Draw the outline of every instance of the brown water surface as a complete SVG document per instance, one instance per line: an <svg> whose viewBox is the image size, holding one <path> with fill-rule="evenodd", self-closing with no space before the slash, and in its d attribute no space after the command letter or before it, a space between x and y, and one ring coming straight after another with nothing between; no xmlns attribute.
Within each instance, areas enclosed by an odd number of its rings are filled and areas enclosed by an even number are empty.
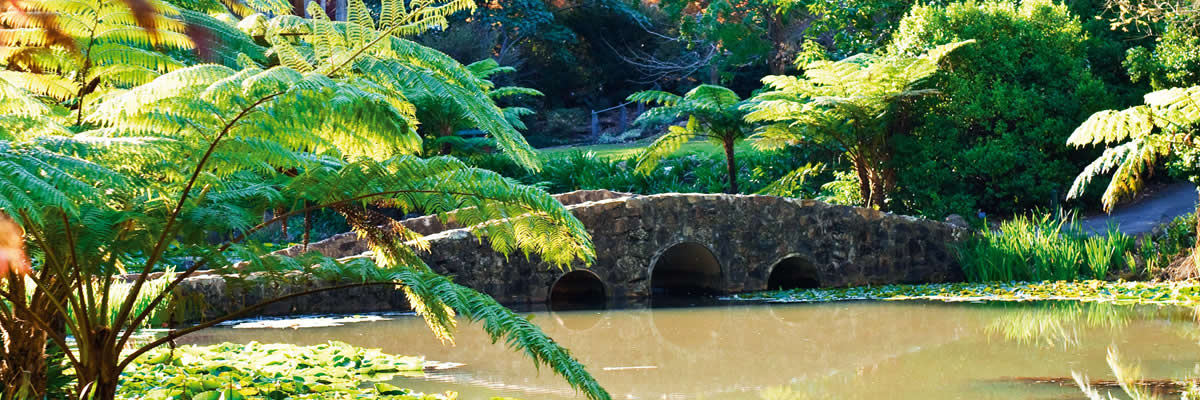
<svg viewBox="0 0 1200 400"><path fill-rule="evenodd" d="M1139 362L1146 378L1179 378L1200 375L1200 329L1190 309L1064 303L1042 304L953 304L910 302L849 302L820 304L741 304L721 306L533 313L533 321L581 360L615 399L1080 399L1079 389L1012 379L1023 377L1069 377L1074 370L1096 379L1114 378L1105 360L1107 347L1114 345L1127 360ZM454 347L439 343L417 316L394 316L390 320L321 328L289 329L208 329L188 339L194 344L253 341L313 344L336 340L404 355L422 355L431 360L466 363L459 369L429 373L423 378L398 378L393 384L427 392L458 391L464 400L506 396L528 399L582 399L546 368L539 372L526 357L490 341L477 325L461 325Z"/></svg>

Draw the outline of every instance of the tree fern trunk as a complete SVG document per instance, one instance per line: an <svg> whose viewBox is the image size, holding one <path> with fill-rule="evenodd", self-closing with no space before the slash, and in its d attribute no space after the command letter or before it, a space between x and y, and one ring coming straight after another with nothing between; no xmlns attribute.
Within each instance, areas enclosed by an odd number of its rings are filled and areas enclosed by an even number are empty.
<svg viewBox="0 0 1200 400"><path fill-rule="evenodd" d="M870 172L864 160L860 156L855 156L853 159L853 163L859 182L860 195L862 199L862 206L867 207L871 206L872 202L872 190Z"/></svg>
<svg viewBox="0 0 1200 400"><path fill-rule="evenodd" d="M739 193L736 173L737 169L734 148L734 140L731 138L727 138L723 140L723 145L727 162L728 193L733 194Z"/></svg>
<svg viewBox="0 0 1200 400"><path fill-rule="evenodd" d="M1200 203L1198 203L1196 213L1197 222L1196 225L1196 238L1193 249L1192 256L1192 267L1194 270L1190 272L1194 276L1200 276Z"/></svg>
<svg viewBox="0 0 1200 400"><path fill-rule="evenodd" d="M0 392L0 398L10 398L17 392L26 387L36 395L32 398L38 398L45 393L46 385L46 345L47 335L32 323L19 319L0 320L0 342L3 346L0 350Z"/></svg>
<svg viewBox="0 0 1200 400"><path fill-rule="evenodd" d="M77 387L81 389L87 388L88 393L80 393L80 398L89 398L93 400L111 400L115 397L121 371L117 368L120 351L110 342L112 331L107 328L103 327L94 331L91 336L94 340L77 343L80 348L78 353L80 365L76 368L77 380ZM89 347L85 352L84 347Z"/></svg>

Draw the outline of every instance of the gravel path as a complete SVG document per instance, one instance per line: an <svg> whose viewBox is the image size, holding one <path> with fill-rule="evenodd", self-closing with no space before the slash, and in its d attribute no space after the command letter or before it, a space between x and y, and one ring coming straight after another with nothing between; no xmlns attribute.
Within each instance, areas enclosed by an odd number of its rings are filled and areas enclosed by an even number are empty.
<svg viewBox="0 0 1200 400"><path fill-rule="evenodd" d="M1177 183L1164 186L1133 203L1122 205L1109 215L1102 214L1085 218L1081 222L1083 229L1090 233L1104 233L1107 229L1107 224L1111 221L1116 223L1123 232L1134 235L1150 232L1158 225L1170 221L1176 217L1195 211L1198 202L1197 187L1190 183Z"/></svg>

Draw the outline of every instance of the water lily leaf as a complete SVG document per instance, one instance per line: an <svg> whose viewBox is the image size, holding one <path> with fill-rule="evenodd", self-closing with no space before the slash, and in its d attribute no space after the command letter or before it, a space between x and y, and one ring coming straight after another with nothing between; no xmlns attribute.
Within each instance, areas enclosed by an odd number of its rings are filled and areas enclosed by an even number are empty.
<svg viewBox="0 0 1200 400"><path fill-rule="evenodd" d="M192 396L192 400L221 400L221 393L215 390L211 390L196 394L196 395Z"/></svg>

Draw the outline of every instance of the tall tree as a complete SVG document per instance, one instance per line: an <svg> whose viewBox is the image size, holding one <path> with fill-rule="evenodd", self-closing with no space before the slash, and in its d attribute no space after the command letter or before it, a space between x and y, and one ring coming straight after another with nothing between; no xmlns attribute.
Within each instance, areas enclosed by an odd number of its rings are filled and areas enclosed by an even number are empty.
<svg viewBox="0 0 1200 400"><path fill-rule="evenodd" d="M149 349L280 300L319 291L366 285L400 286L437 336L452 339L455 314L483 322L486 331L560 374L591 398L606 400L609 396L571 356L530 323L485 296L433 273L419 258L423 239L367 205L430 213L466 226L500 253L523 252L562 267L589 262L595 257L584 227L548 194L449 158L421 159L411 156L420 150L412 104L406 101L402 90L415 86L455 98L469 116L494 133L501 146L530 170L539 168L532 152L466 68L438 52L399 38L444 22L446 16L471 2L428 3L415 9L387 1L379 22L354 5L347 23L332 22L310 4L313 21L283 14L270 23L273 52L283 65L264 69L247 57L237 57L243 68L206 64L177 69L124 92L114 93L88 111L80 135L41 127L56 122L37 109L0 122L21 122L38 129L0 130L0 210L20 223L34 271L9 267L0 281L0 338L6 344L30 341L28 331L48 337L63 349L87 398L112 399L121 371ZM245 279L254 272L326 270L348 278L349 284L289 293L166 335L145 345L130 346L130 339L183 280L205 267ZM280 255L264 256L246 236L280 221L325 207L339 211L370 243L376 259L340 262L313 253L296 259ZM0 83L1 108L36 104L31 94ZM263 210L282 199L292 199L292 207L269 221L258 223ZM182 270L154 289L148 274L168 264ZM207 232L240 232L226 243L210 244ZM7 361L18 359L6 354L0 377L19 375ZM128 286L117 283L117 273L141 272ZM40 359L39 349L30 347L22 359ZM14 254L6 243L0 249L8 259ZM67 333L76 338L75 347L66 345Z"/></svg>
<svg viewBox="0 0 1200 400"><path fill-rule="evenodd" d="M745 121L770 123L752 137L757 148L770 149L801 143L831 143L844 150L859 178L861 196L867 206L887 210L888 195L895 186L895 173L890 164L892 153L890 137L904 134L911 130L913 100L936 93L936 90L921 88L925 81L939 70L939 63L947 54L973 41L963 41L937 47L919 56L911 56L891 54L882 56L862 54L839 61L817 61L806 65L804 77L782 76L769 76L762 79L771 90L754 97Z"/></svg>
<svg viewBox="0 0 1200 400"><path fill-rule="evenodd" d="M638 122L662 119L676 120L686 116L687 122L683 127L670 125L667 133L657 139L638 155L636 170L646 175L653 170L662 159L678 150L683 144L697 137L705 138L722 147L726 159L728 186L727 193L738 193L737 170L734 145L747 136L746 124L741 120L745 114L742 107L745 102L734 92L724 87L713 85L700 85L682 96L660 91L642 91L629 96L628 101L662 105L644 113L638 118Z"/></svg>
<svg viewBox="0 0 1200 400"><path fill-rule="evenodd" d="M1094 74L1102 66L1089 62L1087 37L1080 20L1066 5L1048 0L1024 0L1018 3L1007 1L975 1L915 6L902 21L888 49L898 54L917 55L937 45L972 39L979 43L962 49L952 59L952 67L935 77L937 86L946 96L929 99L928 110L918 121L912 135L897 137L892 144L898 149L893 160L898 176L893 210L939 218L951 213L972 213L980 209L994 213L1007 213L1037 207L1051 207L1054 197L1065 192L1071 178L1087 160L1061 145L1073 129L1095 111L1115 107L1118 95Z"/></svg>

